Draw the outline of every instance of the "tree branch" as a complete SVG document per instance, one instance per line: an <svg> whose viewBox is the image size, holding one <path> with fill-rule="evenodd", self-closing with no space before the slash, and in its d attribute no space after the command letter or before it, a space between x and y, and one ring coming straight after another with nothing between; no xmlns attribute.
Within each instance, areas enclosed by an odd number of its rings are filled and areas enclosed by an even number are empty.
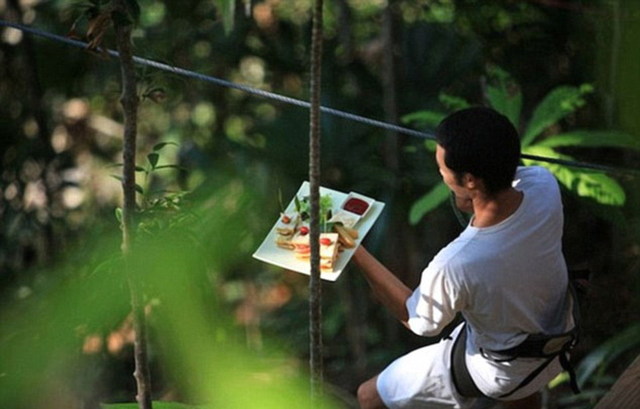
<svg viewBox="0 0 640 409"><path fill-rule="evenodd" d="M124 113L123 175L124 204L123 209L123 234L122 249L125 260L125 266L129 283L135 336L134 347L135 370L134 375L137 385L137 394L136 399L141 409L152 409L150 372L148 362L147 334L143 295L139 276L131 267L130 259L133 251L135 235L135 223L134 216L136 209L135 159L136 153L137 123L139 99L137 93L137 82L133 58L131 35L133 24L124 0L114 0L112 14L120 60L122 87L121 102Z"/></svg>

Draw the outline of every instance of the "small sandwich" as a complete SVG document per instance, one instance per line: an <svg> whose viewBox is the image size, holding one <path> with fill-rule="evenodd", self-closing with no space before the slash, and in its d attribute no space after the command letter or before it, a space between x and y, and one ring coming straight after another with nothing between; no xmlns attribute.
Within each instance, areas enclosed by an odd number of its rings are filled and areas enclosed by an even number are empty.
<svg viewBox="0 0 640 409"><path fill-rule="evenodd" d="M333 271L337 257L339 248L338 245L339 241L339 237L337 233L320 233L320 268L324 271ZM296 236L291 240L291 244L293 244L296 258L304 260L308 260L310 257L310 249L309 238L308 234L303 236Z"/></svg>

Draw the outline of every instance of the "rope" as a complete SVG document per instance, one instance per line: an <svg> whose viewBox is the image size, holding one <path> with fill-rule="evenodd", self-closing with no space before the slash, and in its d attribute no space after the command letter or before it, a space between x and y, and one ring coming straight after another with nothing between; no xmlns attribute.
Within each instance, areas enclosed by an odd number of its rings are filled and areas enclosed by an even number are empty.
<svg viewBox="0 0 640 409"><path fill-rule="evenodd" d="M136 63L178 75L225 87L242 91L249 94L276 101L309 109L311 105L309 102L233 82L141 57L136 56L132 57ZM321 112L364 124L410 136L428 140L435 140L435 134L427 132L423 132L354 114L324 106L320 106ZM640 169L623 168L591 163L526 154L522 154L521 158L535 161L539 161L567 166L592 170L612 174L640 176ZM87 48L87 43L51 33L35 28L16 23L0 20L0 26L8 27L79 48ZM107 48L106 53L112 57L119 58L119 52Z"/></svg>

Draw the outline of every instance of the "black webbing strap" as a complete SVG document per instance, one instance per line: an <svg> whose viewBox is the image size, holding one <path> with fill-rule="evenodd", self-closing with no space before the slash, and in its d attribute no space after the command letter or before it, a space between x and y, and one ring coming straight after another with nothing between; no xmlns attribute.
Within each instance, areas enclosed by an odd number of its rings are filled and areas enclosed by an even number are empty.
<svg viewBox="0 0 640 409"><path fill-rule="evenodd" d="M569 356L570 352L578 342L581 318L579 308L579 302L576 290L570 280L568 287L568 293L572 302L572 313L575 327L566 333L554 335L532 334L520 344L516 347L501 351L491 351L508 356L508 360L514 359L519 357L526 358L547 358L535 371L530 374L512 391L504 395L500 396L500 398L508 397L519 389L525 386L530 382L539 374L557 357L563 369L568 372L570 385L575 394L580 393L575 372L569 360Z"/></svg>
<svg viewBox="0 0 640 409"><path fill-rule="evenodd" d="M505 398L510 396L517 391L529 384L534 379L554 360L556 356L554 355L546 360L537 368L521 381L516 388L509 392L499 396L500 399Z"/></svg>
<svg viewBox="0 0 640 409"><path fill-rule="evenodd" d="M462 327L453 345L451 355L451 369L453 384L459 394L464 397L469 398L481 397L485 396L477 387L470 375L466 363L465 355L466 347L467 333L466 322Z"/></svg>
<svg viewBox="0 0 640 409"><path fill-rule="evenodd" d="M504 359L496 359L497 362L510 361L519 357L540 358L547 358L537 368L521 381L516 388L509 392L500 396L500 399L508 397L531 382L557 357L563 369L569 373L571 387L574 393L579 394L579 390L574 369L569 361L569 353L576 344L578 340L580 318L577 295L571 283L568 291L571 296L573 304L572 312L575 327L567 333L555 335L545 336L539 334L533 335L516 347L501 351L491 351L508 357ZM464 323L458 336L454 342L451 354L451 369L453 384L459 394L464 397L471 398L485 396L477 387L469 373L465 357L467 333L466 323ZM551 346L553 341L561 342L551 351L547 351L545 347Z"/></svg>

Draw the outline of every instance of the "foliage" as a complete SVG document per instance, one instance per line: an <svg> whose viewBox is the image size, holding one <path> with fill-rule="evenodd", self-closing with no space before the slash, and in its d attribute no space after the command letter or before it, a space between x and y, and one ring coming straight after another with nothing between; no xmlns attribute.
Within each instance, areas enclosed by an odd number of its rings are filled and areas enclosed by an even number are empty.
<svg viewBox="0 0 640 409"><path fill-rule="evenodd" d="M207 266L218 264L212 261L223 257L228 261L246 257L246 253L232 242L220 243L213 249L207 246L193 246L190 241L184 239L185 235L197 237L201 243L210 242L212 237L223 232L245 228L234 215L248 212L245 206L256 199L250 191L231 197L230 185L211 193L207 201L197 204L198 221L178 229L159 232L140 241L132 265L145 279L148 315L156 333L155 348L173 352L157 356L187 401L209 402L214 407L244 408L257 407L309 407L304 374L288 364L286 356L266 345L260 356L239 347L237 329L230 322L221 305L215 301L215 293L203 286L207 279ZM0 353L3 375L0 396L3 402L17 408L33 406L41 397L26 392L30 389L44 390L49 378L64 379L71 376L67 371L81 356L83 349L78 347L100 327L99 322L114 322L123 313L122 302L127 296L121 290L121 280L114 279L119 270L100 268L88 275L76 274L71 263L59 267L67 272L68 279L61 282L50 291L36 294L22 305L3 311L3 335L0 339ZM89 256L96 260L92 265L105 265L102 246L98 242ZM104 405L108 408L127 407L119 405ZM336 407L328 401L326 407Z"/></svg>
<svg viewBox="0 0 640 409"><path fill-rule="evenodd" d="M562 148L592 148L597 147L640 150L640 140L628 134L619 131L593 130L576 130L564 132L558 131L563 126L561 122L586 104L585 96L593 91L593 87L587 83L578 87L568 86L559 86L551 90L535 108L522 133L521 140L522 153L544 158L559 159L568 162L575 162L575 157L562 152ZM591 199L602 205L621 206L625 203L625 192L619 183L611 177L600 172L533 159L524 159L525 165L537 165L546 167L553 173L561 184L578 196ZM519 86L508 73L498 67L488 66L485 95L488 105L504 115L517 127L519 127L522 108L522 94ZM409 217L411 224L417 224L424 215L442 203L447 198L441 183L413 204ZM403 121L424 126L435 126L436 121L444 117L442 112L422 111L404 117ZM458 98L443 94L440 99L443 104L459 110L472 104Z"/></svg>
<svg viewBox="0 0 640 409"><path fill-rule="evenodd" d="M626 328L591 351L581 360L576 370L577 381L581 389L581 394L561 398L558 403L564 407L570 407L575 409L584 408L590 408L608 391L619 375L612 367L625 356L631 351L634 358L640 349L640 324L636 323ZM559 382L566 381L566 376Z"/></svg>
<svg viewBox="0 0 640 409"><path fill-rule="evenodd" d="M48 390L68 391L84 408L131 399L128 343L117 353L107 349L107 341L119 334L129 308L125 288L112 289L121 278L113 212L120 202L121 185L110 176L121 155L118 63L115 59L3 29L0 44L0 260L3 334L10 334L24 312L22 345L29 355L15 355L29 365L38 360L40 366L23 370L30 389L15 388L24 400L37 393L45 402L27 408L53 407L64 399ZM144 241L173 235L181 240L159 254L181 253L183 246L201 253L197 285L220 310L209 309L204 320L235 320L241 326L231 331L221 325L212 340L234 335L234 346L249 345L239 353L238 362L264 359L266 370L249 370L244 380L257 381L303 372L308 352L307 279L257 263L249 257L267 232L279 210L273 194L280 187L289 198L307 176L308 112L303 109L150 68L138 69L140 98L138 176L140 206ZM495 62L517 77L526 95L541 95L559 83L580 83L586 78L599 85L588 107L597 119L603 102L633 98L637 84L621 85L617 95L593 74L607 63L610 23L607 10L594 6L601 14L554 8L542 3L462 0L421 2L401 0L384 10L378 0L327 3L322 104L372 118L394 118L404 112L433 112L441 118L440 103L451 111L483 98L478 79L485 61ZM132 36L136 55L301 99L307 99L310 0L247 2L196 0L192 2L137 0L141 11ZM421 141L399 138L399 151L388 150L384 130L323 114L322 184L338 189L359 191L386 202L385 212L365 244L407 282L417 283L423 262L457 231L448 213L431 212L427 223L406 227L407 208L439 177ZM403 334L369 297L367 284L353 269L336 284L324 286L327 382L344 388L342 396L353 395L358 384L406 350L424 342ZM2 18L12 20L16 3L23 8L23 20L54 33L66 33L78 14L76 0L53 2L0 2ZM181 349L152 344L153 372L159 374L155 399L168 388L190 389L179 381L189 378L183 370L172 378L166 369L180 370L184 362L168 362ZM608 251L611 237L599 234L587 238L595 250L588 259L610 258L613 264L628 260L632 238L616 233L615 251ZM391 49L396 57L397 113L380 103L390 92L383 60ZM67 353L68 371L49 378L57 384L39 383L45 363L57 360L57 341ZM159 287L150 282L152 331L156 331ZM103 339L103 348L97 353L80 352L94 331ZM389 14L395 18L393 46L389 46L381 23ZM114 312L92 320L77 316L105 304ZM262 346L274 338L289 353L276 356ZM190 226L209 225L220 216L229 220L206 234ZM82 281L87 284L78 293L88 298L72 297L64 285ZM41 302L44 313L27 323L31 305ZM181 267L167 259L176 269L168 281L180 289ZM76 36L87 31L89 14L78 20ZM388 237L407 236L396 250L390 249ZM12 390L5 377L0 377L0 392L4 398ZM148 156L161 141L176 143L158 151L160 157ZM392 155L401 165L393 172L384 160ZM111 30L104 30L102 46L113 45ZM180 166L148 173L154 164ZM237 367L231 351L229 360L215 365ZM104 239L93 252L87 249L96 238ZM159 305L180 304L184 301L168 298ZM55 309L61 318L44 325ZM632 189L626 189L628 203L635 203ZM76 318L93 325L75 327ZM247 190L257 194L258 200L247 199ZM4 369L17 362L0 360ZM110 2L87 1L85 7ZM193 294L180 293L189 302ZM589 122L578 116L575 124ZM633 153L623 161L633 163ZM579 215L582 224L592 221Z"/></svg>

